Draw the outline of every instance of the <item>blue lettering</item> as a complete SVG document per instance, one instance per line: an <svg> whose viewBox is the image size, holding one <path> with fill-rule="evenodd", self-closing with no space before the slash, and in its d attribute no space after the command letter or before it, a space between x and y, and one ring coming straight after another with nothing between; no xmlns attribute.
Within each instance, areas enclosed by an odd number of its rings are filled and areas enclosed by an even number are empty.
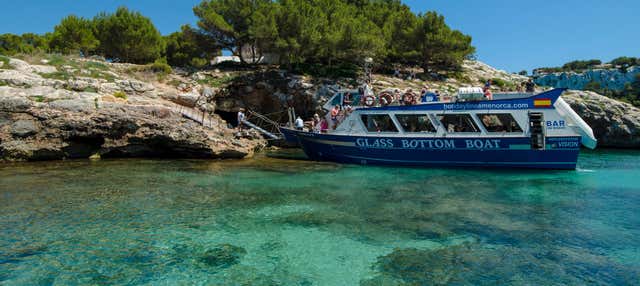
<svg viewBox="0 0 640 286"><path fill-rule="evenodd" d="M455 145L454 140L446 140L444 141L445 147L445 148L450 149L455 149Z"/></svg>
<svg viewBox="0 0 640 286"><path fill-rule="evenodd" d="M475 148L474 147L473 140L465 140L466 144L466 148L469 149Z"/></svg>

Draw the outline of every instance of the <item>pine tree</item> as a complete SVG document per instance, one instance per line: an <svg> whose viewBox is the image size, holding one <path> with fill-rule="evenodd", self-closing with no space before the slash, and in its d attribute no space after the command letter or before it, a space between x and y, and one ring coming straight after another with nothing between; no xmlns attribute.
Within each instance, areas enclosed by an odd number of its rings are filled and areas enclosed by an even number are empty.
<svg viewBox="0 0 640 286"><path fill-rule="evenodd" d="M126 7L121 7L113 14L101 13L94 18L95 33L100 41L99 51L106 57L117 61L142 64L153 62L160 57L164 51L165 45L162 37L149 18L145 17L138 12L129 11Z"/></svg>
<svg viewBox="0 0 640 286"><path fill-rule="evenodd" d="M87 19L73 15L70 15L61 20L61 22L55 27L50 44L50 48L54 51L67 54L71 53L80 52L82 55L87 56L97 48L100 42L95 36L93 32L93 26L91 21Z"/></svg>

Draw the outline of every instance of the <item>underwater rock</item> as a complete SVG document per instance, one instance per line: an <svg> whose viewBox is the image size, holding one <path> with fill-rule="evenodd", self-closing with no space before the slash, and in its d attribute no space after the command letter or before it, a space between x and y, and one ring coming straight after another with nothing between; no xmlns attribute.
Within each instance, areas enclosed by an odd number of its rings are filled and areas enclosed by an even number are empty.
<svg viewBox="0 0 640 286"><path fill-rule="evenodd" d="M582 249L571 250L561 247L550 248L546 245L535 245L519 247L488 245L482 245L478 243L468 243L435 250L425 250L413 248L395 249L392 253L378 258L376 265L381 274L377 279L383 281L392 278L410 285L447 285L451 284L478 285L530 284L535 285L582 285L586 284L605 285L628 285L634 281L640 281L640 271L629 266L617 263L604 256L592 254ZM363 285L394 285L392 284L374 284L374 278Z"/></svg>
<svg viewBox="0 0 640 286"><path fill-rule="evenodd" d="M229 244L221 244L212 249L206 251L199 259L199 261L211 267L227 268L238 263L242 257L246 254L246 250L244 248L236 246Z"/></svg>

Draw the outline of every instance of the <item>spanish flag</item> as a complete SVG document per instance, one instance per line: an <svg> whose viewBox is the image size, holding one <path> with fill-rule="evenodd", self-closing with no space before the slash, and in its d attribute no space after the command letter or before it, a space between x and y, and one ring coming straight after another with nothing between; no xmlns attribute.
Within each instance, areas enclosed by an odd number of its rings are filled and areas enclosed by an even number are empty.
<svg viewBox="0 0 640 286"><path fill-rule="evenodd" d="M534 99L534 107L536 108L540 108L551 107L551 99L547 99L541 98L543 99Z"/></svg>

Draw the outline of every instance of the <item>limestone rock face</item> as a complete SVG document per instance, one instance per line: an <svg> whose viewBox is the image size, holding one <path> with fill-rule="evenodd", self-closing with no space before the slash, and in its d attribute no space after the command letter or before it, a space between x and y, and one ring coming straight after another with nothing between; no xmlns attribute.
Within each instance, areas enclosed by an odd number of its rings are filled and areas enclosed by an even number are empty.
<svg viewBox="0 0 640 286"><path fill-rule="evenodd" d="M640 148L640 109L630 104L621 102L589 91L567 91L561 97L591 126L598 141L598 147L635 148Z"/></svg>
<svg viewBox="0 0 640 286"><path fill-rule="evenodd" d="M91 101L61 100L48 103L30 102L8 97L0 97L0 160L18 161L25 160L46 160L70 158L87 158L97 154L101 157L163 157L196 158L242 158L252 155L255 150L266 145L264 140L255 138L249 139L235 137L232 130L227 130L221 120L216 128L206 128L197 123L184 118L166 106L154 105L134 105L118 103L100 102L96 106Z"/></svg>
<svg viewBox="0 0 640 286"><path fill-rule="evenodd" d="M589 70L582 73L568 72L546 74L536 77L535 81L538 85L555 87L558 88L566 88L580 90L584 89L587 84L591 82L595 82L599 83L601 87L613 90L622 90L625 86L626 83L631 83L636 79L636 75L640 72L640 66L629 67L625 72L618 69L599 69Z"/></svg>
<svg viewBox="0 0 640 286"><path fill-rule="evenodd" d="M161 85L161 89L152 84L119 75L109 70L100 70L104 74L111 75L111 79L97 77L88 71L80 70L70 78L63 80L47 78L47 74L57 72L57 67L42 65L32 65L19 59L10 59L10 69L0 69L0 161L52 160L69 158L110 157L165 157L188 158L245 158L266 145L266 141L253 133L239 134L228 128L226 123L216 115L212 115L206 127L179 114L181 107L173 102L181 101L188 103L198 99L174 93L174 89ZM62 70L67 73L75 68L71 66L61 66ZM213 110L216 105L208 103L202 109ZM209 96L214 97L214 92L209 90ZM115 94L123 91L127 96ZM41 61L43 65L49 62Z"/></svg>

